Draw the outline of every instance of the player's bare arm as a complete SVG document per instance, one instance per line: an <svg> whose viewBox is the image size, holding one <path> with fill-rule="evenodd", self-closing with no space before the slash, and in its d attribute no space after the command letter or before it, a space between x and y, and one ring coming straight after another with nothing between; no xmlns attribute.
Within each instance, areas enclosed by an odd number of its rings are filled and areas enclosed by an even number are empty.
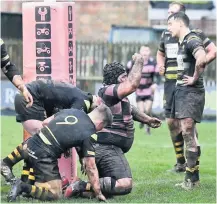
<svg viewBox="0 0 217 204"><path fill-rule="evenodd" d="M206 60L207 64L208 64L213 61L216 57L216 54L217 48L213 42L211 42L205 49L207 54L206 55Z"/></svg>
<svg viewBox="0 0 217 204"><path fill-rule="evenodd" d="M160 75L164 75L165 71L165 54L159 50L158 49L156 57L157 63L158 68L159 66L159 73Z"/></svg>
<svg viewBox="0 0 217 204"><path fill-rule="evenodd" d="M21 77L19 72L17 68L14 64L11 63L10 58L8 54L3 40L1 39L0 38L1 52L1 68L3 72L12 83L20 90L24 97L27 102L28 102L27 107L28 107L32 106L33 102L33 100L32 96L29 92L25 85L23 80Z"/></svg>
<svg viewBox="0 0 217 204"><path fill-rule="evenodd" d="M105 201L106 199L102 193L100 188L99 177L98 170L95 163L95 158L93 157L84 157L83 161L84 163L84 165L86 169L86 173L93 189L95 193L97 199L98 198L100 200Z"/></svg>
<svg viewBox="0 0 217 204"><path fill-rule="evenodd" d="M132 58L135 62L126 80L121 83L120 84L117 90L118 97L121 99L125 97L134 92L139 85L141 78L141 74L144 62L144 61L143 57L139 54L135 53Z"/></svg>
<svg viewBox="0 0 217 204"><path fill-rule="evenodd" d="M131 112L133 116L133 118L134 120L148 125L153 128L157 128L161 126L161 120L160 120L157 118L151 117L144 113L138 110L135 106L131 105L132 109L132 112Z"/></svg>

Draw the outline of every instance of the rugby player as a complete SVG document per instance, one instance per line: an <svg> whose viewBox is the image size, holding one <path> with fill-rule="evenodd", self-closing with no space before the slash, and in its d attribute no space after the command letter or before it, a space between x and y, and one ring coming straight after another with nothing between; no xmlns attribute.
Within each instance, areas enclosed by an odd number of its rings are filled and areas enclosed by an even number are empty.
<svg viewBox="0 0 217 204"><path fill-rule="evenodd" d="M179 46L177 56L177 80L171 109L172 117L177 119L180 124L180 128L186 145L186 154L187 162L185 178L183 183L181 183L181 187L185 189L191 189L195 187L199 184L199 166L197 163L198 156L201 152L198 152L197 143L197 139L195 135L195 124L201 122L205 101L205 91L203 83L203 74L206 63L206 54L203 43L201 39L196 32L190 30L189 25L190 22L188 17L184 12L179 12L173 14L169 16L168 21L168 30L171 34L172 37L177 37L179 40Z"/></svg>
<svg viewBox="0 0 217 204"><path fill-rule="evenodd" d="M144 60L141 55L137 53L133 55L133 59L135 62L128 76L123 65L117 62L105 65L103 69L103 80L104 86L99 91L99 95L106 105L110 107L113 115L113 121L112 125L109 125L97 133L98 137L96 148L96 163L99 173L102 193L107 196L120 195L125 195L130 193L132 189L132 176L129 164L124 154L129 151L133 143L134 137L134 128L133 119L151 126L155 128L161 126L161 121L156 118L152 118L144 113L140 112L134 107L130 103L127 96L136 90L140 83L142 68L143 70ZM80 195L84 192L88 192L92 191L91 185L89 183L82 181L76 181L67 188L65 193L65 197L69 197L75 195Z"/></svg>
<svg viewBox="0 0 217 204"><path fill-rule="evenodd" d="M157 63L161 74L165 76L164 91L164 103L165 115L170 133L176 156L177 161L172 170L169 171L176 172L185 172L186 162L184 154L184 142L182 134L178 120L171 118L171 114L172 98L175 90L175 86L177 78L177 63L178 39L175 37L171 36L171 34L168 30L164 30L162 34L160 41L159 48L157 54ZM206 58L208 64L216 58L216 47L214 43L210 41L201 30L193 29L193 31L197 33L198 37L202 40L204 46L207 53ZM169 6L168 13L168 17L172 14L180 11L185 13L185 7L182 3L176 2L172 2ZM198 143L198 154L200 151L200 147ZM198 155L198 164L199 160L200 155Z"/></svg>
<svg viewBox="0 0 217 204"><path fill-rule="evenodd" d="M38 80L30 83L26 85L27 88L32 95L34 100L33 105L27 108L26 105L27 103L24 98L20 93L15 96L15 110L17 114L16 118L17 122L21 122L25 130L31 134L29 135L33 135L40 131L43 126L43 121L56 112L62 109L67 109L72 107L76 109L81 109L87 113L96 107L100 103L97 96L93 96L92 94L84 92L78 88L69 83L59 81L47 80ZM25 163L24 164L22 175L22 181L34 183L34 179L33 175L34 169L33 169ZM6 180L9 184L12 181ZM5 171L2 168L1 171Z"/></svg>
<svg viewBox="0 0 217 204"><path fill-rule="evenodd" d="M21 122L25 130L32 135L39 131L42 127L42 122L48 117L52 116L56 112L61 109L67 109L72 107L76 109L83 109L87 114L92 108L96 107L97 97L83 91L71 84L66 82L50 80L38 80L30 83L26 85L27 88L32 95L34 100L32 107L27 109L25 100L21 94L17 94L15 97L15 110L17 114L16 117L17 122Z"/></svg>
<svg viewBox="0 0 217 204"><path fill-rule="evenodd" d="M140 112L143 112L147 114L147 115L151 115L151 111L154 97L154 93L157 87L157 84L159 84L159 74L155 61L150 58L150 54L151 52L149 47L147 46L142 46L140 49L140 54L143 56L144 60L144 66L142 72L142 76L140 82L140 84L136 91L136 98L137 106ZM148 125L146 128L146 133L150 135L150 128ZM140 123L140 128L144 128L144 123Z"/></svg>
<svg viewBox="0 0 217 204"><path fill-rule="evenodd" d="M19 71L18 70L15 65L11 63L10 58L8 54L3 40L0 37L1 51L1 68L3 72L12 83L19 89L22 94L24 98L27 103L26 106L28 107L32 106L33 102L33 99L31 95L26 87L24 82L20 75Z"/></svg>
<svg viewBox="0 0 217 204"><path fill-rule="evenodd" d="M97 140L96 132L100 130L104 127L112 124L112 114L110 109L103 103L87 115L83 110L71 109L66 109L57 113L52 121L39 132L34 135L21 144L12 152L10 157L4 157L2 164L5 168L11 169L15 164L24 159L34 168L35 184L31 185L18 179L12 184L12 188L8 196L8 201L15 201L17 196L21 195L23 193L28 196L41 200L55 200L61 198L62 194L62 186L60 174L59 172L57 159L68 149L77 146L81 148L82 156L84 159L84 163L89 180L96 197L100 200L106 200L100 189L99 177L95 162L95 153L94 144ZM10 169L10 176L13 177L12 171Z"/></svg>

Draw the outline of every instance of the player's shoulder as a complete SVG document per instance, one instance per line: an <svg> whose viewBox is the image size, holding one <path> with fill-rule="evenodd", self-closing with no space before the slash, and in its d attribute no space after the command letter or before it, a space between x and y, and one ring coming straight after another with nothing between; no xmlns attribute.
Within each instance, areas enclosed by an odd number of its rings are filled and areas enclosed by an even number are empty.
<svg viewBox="0 0 217 204"><path fill-rule="evenodd" d="M113 88L118 84L113 84L109 85L105 85L100 88L98 92L98 94L100 97L99 93L102 94L103 94L108 91L111 90L115 89Z"/></svg>
<svg viewBox="0 0 217 204"><path fill-rule="evenodd" d="M191 32L194 32L196 34L202 34L203 32L203 31L197 28L193 28L192 27Z"/></svg>
<svg viewBox="0 0 217 204"><path fill-rule="evenodd" d="M201 39L196 32L192 31L186 36L186 42L189 43L192 41L201 41Z"/></svg>

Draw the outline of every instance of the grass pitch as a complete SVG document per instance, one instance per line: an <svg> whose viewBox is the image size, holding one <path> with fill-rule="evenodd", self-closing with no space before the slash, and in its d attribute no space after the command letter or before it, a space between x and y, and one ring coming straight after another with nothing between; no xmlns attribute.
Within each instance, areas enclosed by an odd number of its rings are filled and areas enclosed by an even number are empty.
<svg viewBox="0 0 217 204"><path fill-rule="evenodd" d="M184 173L178 174L166 172L175 164L175 156L174 152L165 121L160 129L152 130L152 135L150 136L146 135L144 131L139 129L137 123L135 124L136 128L135 139L133 147L127 155L128 160L130 164L133 175L133 190L131 194L124 196L119 196L108 200L109 203L216 203L216 123L203 123L198 125L199 139L201 145L202 153L200 162L201 164L200 168L201 186L193 191L186 191L173 186L184 179ZM22 140L22 126L15 122L15 117L11 117L1 116L1 156L2 158L12 151ZM90 200L77 198L79 199L67 200L61 199L58 203L97 203L95 199ZM1 185L1 202L5 204L9 187L2 182ZM17 176L21 173L22 163L19 163L14 169L14 171ZM28 200L21 198L16 201L18 202L23 203L29 202L34 203L40 202L35 200Z"/></svg>

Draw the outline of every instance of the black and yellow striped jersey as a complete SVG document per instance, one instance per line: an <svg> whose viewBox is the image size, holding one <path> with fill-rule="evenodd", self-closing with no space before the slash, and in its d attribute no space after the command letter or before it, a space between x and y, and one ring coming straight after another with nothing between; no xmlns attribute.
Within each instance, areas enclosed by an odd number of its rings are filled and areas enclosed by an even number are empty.
<svg viewBox="0 0 217 204"><path fill-rule="evenodd" d="M47 126L43 127L38 135L47 146L55 155L59 156L67 150L73 147L80 147L82 150L82 157L94 157L95 155L94 143L97 141L96 129L94 124L89 117L84 111L75 109L66 109L62 110L56 114L54 118Z"/></svg>
<svg viewBox="0 0 217 204"><path fill-rule="evenodd" d="M178 44L178 38L172 37L169 31L167 30L166 30L162 33L158 50L164 53L165 55L165 67L166 69L165 73L165 77L166 81L171 80L172 80L175 82L177 78L177 62ZM191 31L195 33L200 38L202 42L204 47L206 48L211 42L209 38L205 36L205 35L201 30L197 29L192 29Z"/></svg>
<svg viewBox="0 0 217 204"><path fill-rule="evenodd" d="M0 38L1 48L1 68L3 72L7 77L10 81L12 81L14 76L16 75L20 75L19 71L15 66L15 65L10 62L10 58L6 50L6 48L3 40L1 39Z"/></svg>
<svg viewBox="0 0 217 204"><path fill-rule="evenodd" d="M203 43L201 39L198 35L198 34L192 31L190 33L185 36L179 47L177 55L177 66L178 64L177 73L177 86L181 86L184 89L190 87L182 86L183 82L182 80L184 75L191 76L191 77L194 75L195 69L196 60L195 57L194 58L196 52L201 49L205 51ZM204 89L203 80L203 76L201 75L194 85L191 85L191 88Z"/></svg>

